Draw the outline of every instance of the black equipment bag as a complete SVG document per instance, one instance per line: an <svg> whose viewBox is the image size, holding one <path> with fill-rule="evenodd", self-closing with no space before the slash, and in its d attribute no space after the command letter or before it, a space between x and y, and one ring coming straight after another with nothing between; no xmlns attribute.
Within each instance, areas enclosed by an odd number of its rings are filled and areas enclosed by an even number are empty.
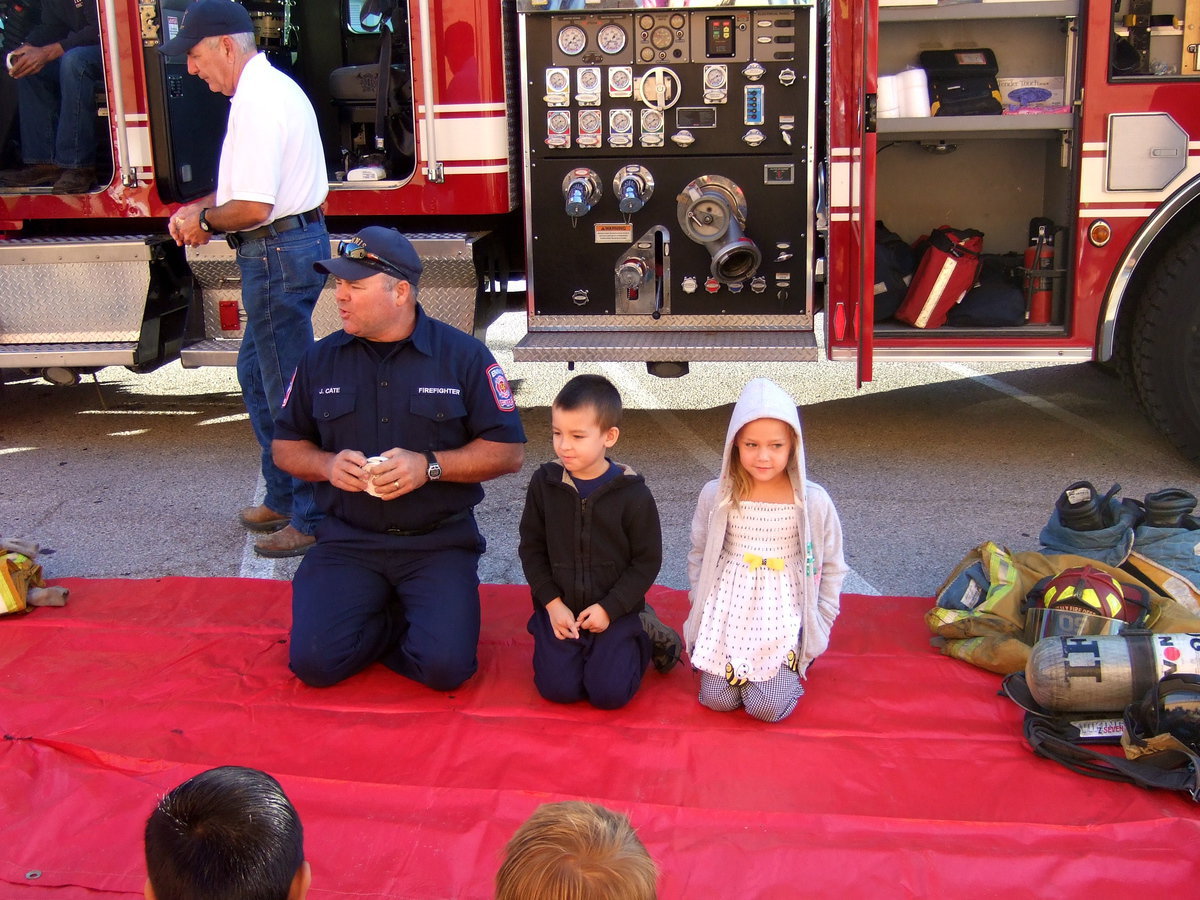
<svg viewBox="0 0 1200 900"><path fill-rule="evenodd" d="M997 81L998 65L993 50L986 48L921 51L920 61L927 74L932 114L936 116L996 115L1003 113L1003 104Z"/></svg>
<svg viewBox="0 0 1200 900"><path fill-rule="evenodd" d="M919 261L915 250L897 234L889 230L882 220L877 220L875 235L874 304L874 322L881 322L893 316L903 300Z"/></svg>

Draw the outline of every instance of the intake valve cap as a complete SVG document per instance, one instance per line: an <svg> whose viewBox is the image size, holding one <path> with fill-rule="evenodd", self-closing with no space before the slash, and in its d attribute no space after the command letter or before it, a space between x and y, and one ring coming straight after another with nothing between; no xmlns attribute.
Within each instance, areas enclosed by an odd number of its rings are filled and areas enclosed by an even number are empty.
<svg viewBox="0 0 1200 900"><path fill-rule="evenodd" d="M387 461L387 457L383 456L371 456L362 467L362 472L368 476L366 491L369 495L378 498L381 496L378 492L374 483L370 479L371 474L378 465Z"/></svg>

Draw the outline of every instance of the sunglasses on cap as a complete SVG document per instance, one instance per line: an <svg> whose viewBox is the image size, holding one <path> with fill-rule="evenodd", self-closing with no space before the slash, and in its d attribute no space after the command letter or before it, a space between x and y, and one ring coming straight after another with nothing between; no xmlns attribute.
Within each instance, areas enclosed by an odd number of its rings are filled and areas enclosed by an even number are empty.
<svg viewBox="0 0 1200 900"><path fill-rule="evenodd" d="M364 245L356 239L340 240L337 247L338 256L350 259L399 278L405 281L411 281L411 277L392 264L366 249Z"/></svg>

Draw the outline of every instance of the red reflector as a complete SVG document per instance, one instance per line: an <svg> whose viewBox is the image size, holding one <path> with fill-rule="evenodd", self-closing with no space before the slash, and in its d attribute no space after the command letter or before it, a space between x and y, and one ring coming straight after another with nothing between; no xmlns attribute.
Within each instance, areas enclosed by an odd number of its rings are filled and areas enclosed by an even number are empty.
<svg viewBox="0 0 1200 900"><path fill-rule="evenodd" d="M239 302L235 300L223 300L219 302L219 314L220 328L224 331L240 331L242 327Z"/></svg>

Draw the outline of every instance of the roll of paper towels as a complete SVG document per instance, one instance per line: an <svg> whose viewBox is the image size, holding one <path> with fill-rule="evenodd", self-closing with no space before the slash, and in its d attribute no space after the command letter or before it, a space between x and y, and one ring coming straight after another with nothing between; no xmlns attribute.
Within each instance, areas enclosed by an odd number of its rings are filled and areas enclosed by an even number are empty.
<svg viewBox="0 0 1200 900"><path fill-rule="evenodd" d="M900 116L900 100L898 79L896 75L879 76L877 83L877 117L882 118L895 118Z"/></svg>
<svg viewBox="0 0 1200 900"><path fill-rule="evenodd" d="M931 113L927 76L924 68L909 68L898 74L899 113L901 117L929 117Z"/></svg>

